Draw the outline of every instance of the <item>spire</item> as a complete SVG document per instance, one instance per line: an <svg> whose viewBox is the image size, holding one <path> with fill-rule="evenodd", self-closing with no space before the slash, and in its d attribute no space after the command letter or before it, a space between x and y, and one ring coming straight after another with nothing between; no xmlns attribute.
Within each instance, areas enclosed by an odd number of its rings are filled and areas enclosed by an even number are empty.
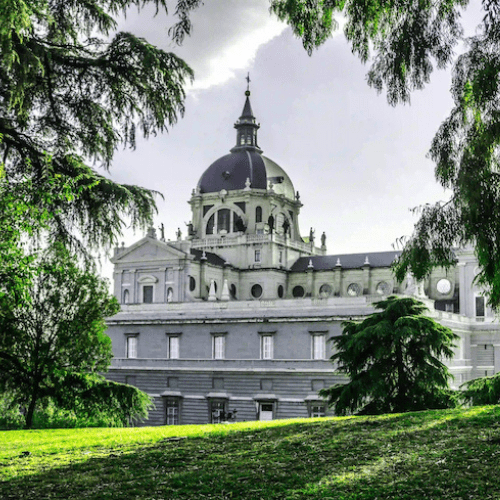
<svg viewBox="0 0 500 500"><path fill-rule="evenodd" d="M246 78L247 82L247 89L245 93L246 98L242 113L240 117L234 125L237 130L236 146L231 149L231 152L236 152L242 150L252 150L260 153L263 151L258 147L257 140L257 130L261 127L256 122L249 99L251 93L249 89L250 78L248 73Z"/></svg>

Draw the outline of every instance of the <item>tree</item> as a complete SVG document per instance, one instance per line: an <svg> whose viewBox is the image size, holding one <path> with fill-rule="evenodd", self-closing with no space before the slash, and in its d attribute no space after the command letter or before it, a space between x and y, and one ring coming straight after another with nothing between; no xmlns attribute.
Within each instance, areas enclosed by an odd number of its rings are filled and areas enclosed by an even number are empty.
<svg viewBox="0 0 500 500"><path fill-rule="evenodd" d="M429 156L436 162L436 178L443 187L452 190L450 200L419 208L420 218L411 237L402 238L403 251L395 268L397 279L402 280L409 271L418 279L424 278L435 267L448 267L456 263L454 246L473 245L481 268L477 283L484 285L491 307L500 307L500 26L500 3L496 0L482 0L483 18L474 35L464 40L459 12L469 4L468 0L419 1L415 0L271 0L271 9L282 19L288 22L309 53L326 40L337 24L333 16L342 14L346 21L344 32L353 52L364 62L371 62L367 82L378 91L386 90L390 105L410 101L410 93L427 85L434 67L441 68L453 65L451 92L454 100L454 106L449 116L441 125L432 142ZM454 50L460 40L465 43L463 52L457 57Z"/></svg>
<svg viewBox="0 0 500 500"><path fill-rule="evenodd" d="M114 152L118 146L135 147L137 132L146 137L166 130L184 111L184 83L194 75L187 64L172 53L168 53L129 33L112 33L116 28L116 16L132 6L139 8L149 3L166 10L167 0L29 0L4 0L0 8L0 157L8 179L30 178L37 192L41 192L55 174L74 182L77 188L85 187L80 196L71 200L55 199L48 203L43 196L31 201L55 214L48 222L52 239L57 239L86 253L88 249L101 249L116 243L124 223L123 216L129 216L133 228L150 225L156 208L152 191L135 186L119 185L97 172L95 166L110 167ZM179 43L190 30L189 11L200 4L201 0L178 0L175 13L179 20L170 33ZM47 170L47 158L52 168Z"/></svg>
<svg viewBox="0 0 500 500"><path fill-rule="evenodd" d="M492 405L500 404L500 373L498 373L490 377L484 377L471 380L461 385L462 396L465 401L473 406Z"/></svg>
<svg viewBox="0 0 500 500"><path fill-rule="evenodd" d="M65 383L66 377L82 374L94 374L107 370L111 357L111 341L105 334L106 325L104 318L117 313L120 307L108 290L108 283L91 272L78 266L74 257L61 246L57 246L48 251L41 251L33 258L27 296L20 300L6 290L0 297L0 391L14 393L19 403L27 406L26 427L30 429L37 402L42 399L69 390Z"/></svg>
<svg viewBox="0 0 500 500"><path fill-rule="evenodd" d="M400 298L392 296L373 305L382 311L373 313L361 322L343 321L343 334L332 339L337 351L330 359L338 364L338 370L349 376L349 383L335 385L320 392L339 415L349 413L379 414L448 407L451 403L448 387L449 372L441 360L453 356L453 342L459 337L448 328L423 315L426 306L412 297Z"/></svg>

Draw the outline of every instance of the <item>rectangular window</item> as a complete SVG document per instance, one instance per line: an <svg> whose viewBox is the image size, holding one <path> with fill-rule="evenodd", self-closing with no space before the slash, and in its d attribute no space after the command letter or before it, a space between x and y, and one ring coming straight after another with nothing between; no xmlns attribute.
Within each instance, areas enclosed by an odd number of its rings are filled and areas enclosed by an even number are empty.
<svg viewBox="0 0 500 500"><path fill-rule="evenodd" d="M214 336L213 337L213 359L224 359L225 357L225 336L221 335L216 335Z"/></svg>
<svg viewBox="0 0 500 500"><path fill-rule="evenodd" d="M153 286L151 285L147 285L143 286L143 303L153 303Z"/></svg>
<svg viewBox="0 0 500 500"><path fill-rule="evenodd" d="M226 420L225 402L221 401L211 401L210 407L211 413L211 424L218 424Z"/></svg>
<svg viewBox="0 0 500 500"><path fill-rule="evenodd" d="M478 295L475 299L476 313L476 317L484 317L485 315L485 301L484 297Z"/></svg>
<svg viewBox="0 0 500 500"><path fill-rule="evenodd" d="M179 352L179 337L177 336L169 336L168 339L168 357L171 359L177 359L180 357Z"/></svg>
<svg viewBox="0 0 500 500"><path fill-rule="evenodd" d="M127 350L126 354L127 358L137 358L137 340L138 340L136 336L128 336L127 339L127 344L126 348Z"/></svg>
<svg viewBox="0 0 500 500"><path fill-rule="evenodd" d="M312 349L313 359L325 359L325 335L313 335L312 338Z"/></svg>
<svg viewBox="0 0 500 500"><path fill-rule="evenodd" d="M261 358L264 359L273 359L273 336L269 335L262 335L261 338Z"/></svg>
<svg viewBox="0 0 500 500"><path fill-rule="evenodd" d="M178 398L167 398L166 405L166 425L179 425L179 412L180 414L179 408L180 406Z"/></svg>
<svg viewBox="0 0 500 500"><path fill-rule="evenodd" d="M312 403L310 407L310 416L311 418L320 417L324 417L326 414L326 407L325 403Z"/></svg>
<svg viewBox="0 0 500 500"><path fill-rule="evenodd" d="M261 261L261 250L255 250L255 262L260 263Z"/></svg>
<svg viewBox="0 0 500 500"><path fill-rule="evenodd" d="M279 263L282 264L283 262L283 252L281 249L279 252Z"/></svg>

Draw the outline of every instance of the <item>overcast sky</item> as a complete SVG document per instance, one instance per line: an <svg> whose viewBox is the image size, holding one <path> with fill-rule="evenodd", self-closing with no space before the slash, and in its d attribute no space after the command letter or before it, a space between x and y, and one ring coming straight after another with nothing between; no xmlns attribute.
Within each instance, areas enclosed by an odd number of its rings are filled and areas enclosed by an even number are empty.
<svg viewBox="0 0 500 500"><path fill-rule="evenodd" d="M431 84L424 90L413 94L411 105L390 107L384 94L379 95L365 83L367 68L352 54L341 30L310 57L287 27L269 14L267 0L209 0L192 15L193 33L179 48L169 40L167 30L172 21L145 8L140 14L132 11L119 27L143 36L151 42L184 58L195 72L195 84L188 90L185 115L166 135L139 141L137 149L117 152L111 172L117 182L142 185L163 192L165 200L158 199L159 212L154 225L165 224L167 239L174 239L177 226L186 234L185 222L190 220L190 208L187 202L201 175L216 159L226 154L235 143L236 133L233 125L240 115L244 104L245 78L250 71L251 104L260 127L258 141L265 155L277 162L289 175L304 204L299 221L302 236L307 236L312 225L318 235L326 231L328 254L390 250L398 237L410 234L417 218L408 210L418 205L448 198L434 178L434 165L426 156L435 131L451 109L450 72L434 71ZM124 244L129 245L144 235L127 233ZM475 23L471 20L466 23L471 29Z"/></svg>

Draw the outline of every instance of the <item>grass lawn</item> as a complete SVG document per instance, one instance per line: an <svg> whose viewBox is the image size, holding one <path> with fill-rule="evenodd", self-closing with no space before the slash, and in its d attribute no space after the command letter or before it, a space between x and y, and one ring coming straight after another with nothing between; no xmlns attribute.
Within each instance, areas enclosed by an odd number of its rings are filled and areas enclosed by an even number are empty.
<svg viewBox="0 0 500 500"><path fill-rule="evenodd" d="M165 500L188 499L333 499L340 500L435 499L472 500L500 499L500 406L457 410L433 411L374 417L334 418L241 423L237 424L120 429L73 429L0 432L0 496L1 500L20 499L46 500L133 499Z"/></svg>

